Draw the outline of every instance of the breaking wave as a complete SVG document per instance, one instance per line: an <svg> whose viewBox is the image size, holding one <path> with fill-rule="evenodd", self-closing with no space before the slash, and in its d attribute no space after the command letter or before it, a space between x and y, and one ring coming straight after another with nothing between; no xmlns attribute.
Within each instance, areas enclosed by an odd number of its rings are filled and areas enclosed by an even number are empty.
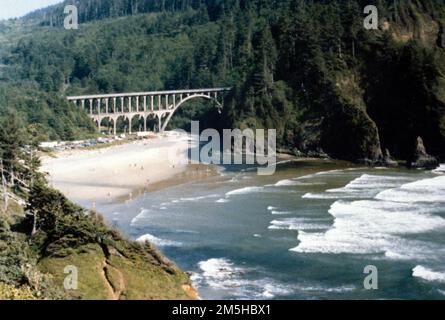
<svg viewBox="0 0 445 320"><path fill-rule="evenodd" d="M231 191L227 193L226 192L226 197L228 197L236 195L242 195L254 193L260 192L264 190L264 187L244 187L246 188L242 188Z"/></svg>
<svg viewBox="0 0 445 320"><path fill-rule="evenodd" d="M419 265L412 269L412 275L413 277L417 277L427 281L432 281L436 282L445 283L445 272L440 272L434 271L430 269L420 265Z"/></svg>
<svg viewBox="0 0 445 320"><path fill-rule="evenodd" d="M293 291L291 287L280 283L274 280L268 278L258 279L249 279L249 274L255 270L243 267L239 267L229 260L224 258L212 258L198 263L200 272L192 274L191 279L195 287L208 286L214 289L225 291L227 295L233 296L237 299L271 299L280 296L290 295Z"/></svg>
<svg viewBox="0 0 445 320"><path fill-rule="evenodd" d="M175 247L182 246L182 243L175 241L161 239L150 234L145 234L137 239L136 241L139 242L147 242L147 241L154 244L159 247Z"/></svg>
<svg viewBox="0 0 445 320"><path fill-rule="evenodd" d="M319 230L328 229L329 225L326 219L321 219L299 218L289 218L287 219L273 220L268 228L268 229L273 230L296 230L300 231L309 230Z"/></svg>
<svg viewBox="0 0 445 320"><path fill-rule="evenodd" d="M441 164L437 169L431 171L434 173L437 174L445 174L445 164Z"/></svg>
<svg viewBox="0 0 445 320"><path fill-rule="evenodd" d="M445 219L435 214L441 212L436 202L445 202L445 176L437 177L408 183L406 178L379 176L363 175L342 188L330 190L320 196L340 199L331 205L329 212L335 219L331 228L325 232L305 232L305 228L298 232L299 245L291 250L297 252L312 253L316 252L325 253L382 254L386 257L392 259L426 258L430 253L445 254L442 248L421 241L405 239L404 235L415 234L421 234L435 230L445 230ZM347 200L341 195L349 193L362 197L371 195L381 188L391 188L379 192L368 200ZM312 194L306 194L305 198L310 198Z"/></svg>

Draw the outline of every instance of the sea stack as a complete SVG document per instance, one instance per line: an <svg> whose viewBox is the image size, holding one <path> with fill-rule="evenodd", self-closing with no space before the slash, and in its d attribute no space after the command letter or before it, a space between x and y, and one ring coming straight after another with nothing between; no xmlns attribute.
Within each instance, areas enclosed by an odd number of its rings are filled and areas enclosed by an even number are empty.
<svg viewBox="0 0 445 320"><path fill-rule="evenodd" d="M422 138L419 136L416 140L415 147L411 161L409 161L409 167L412 168L435 169L439 166L439 161L434 157L430 155L426 152L426 149Z"/></svg>

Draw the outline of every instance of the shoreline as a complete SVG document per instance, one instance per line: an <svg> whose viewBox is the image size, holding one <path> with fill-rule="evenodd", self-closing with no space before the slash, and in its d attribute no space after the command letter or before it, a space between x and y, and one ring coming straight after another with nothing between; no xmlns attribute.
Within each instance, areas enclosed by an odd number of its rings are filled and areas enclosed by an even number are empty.
<svg viewBox="0 0 445 320"><path fill-rule="evenodd" d="M93 150L77 149L60 152L42 157L42 172L46 173L49 184L60 191L72 201L92 204L108 202L124 198L132 198L134 193L138 194L142 191L151 190L158 184L171 179L187 171L187 164L185 164L189 142L183 137L158 136L156 139L150 140L130 141L126 143Z"/></svg>
<svg viewBox="0 0 445 320"><path fill-rule="evenodd" d="M69 199L84 206L93 208L101 204L117 202L124 202L135 198L147 192L157 191L199 179L214 176L225 170L223 166L203 164L189 164L188 153L190 149L190 136L174 135L158 135L155 139L130 141L116 145L105 146L97 149L76 149L60 151L43 155L41 171L46 175L49 184L60 191ZM311 161L318 161L321 159L308 157L299 157L283 153L278 153L276 161L277 165L288 162Z"/></svg>

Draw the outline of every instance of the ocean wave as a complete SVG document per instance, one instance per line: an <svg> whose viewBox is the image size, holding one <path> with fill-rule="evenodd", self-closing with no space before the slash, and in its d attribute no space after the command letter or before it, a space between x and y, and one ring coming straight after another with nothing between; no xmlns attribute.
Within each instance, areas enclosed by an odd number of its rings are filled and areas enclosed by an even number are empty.
<svg viewBox="0 0 445 320"><path fill-rule="evenodd" d="M344 187L329 189L324 192L316 193L306 193L301 197L305 199L357 199L372 198L384 190L392 188L400 187L402 184L412 180L412 179L404 177L377 175L364 174L359 177L354 179L345 186Z"/></svg>
<svg viewBox="0 0 445 320"><path fill-rule="evenodd" d="M219 203L226 203L230 202L230 200L223 198L217 200L214 202Z"/></svg>
<svg viewBox="0 0 445 320"><path fill-rule="evenodd" d="M178 200L172 201L175 202L193 202L201 200L213 198L216 198L220 195L215 194L211 194L211 195L200 196L185 198L181 198Z"/></svg>
<svg viewBox="0 0 445 320"><path fill-rule="evenodd" d="M326 253L381 254L391 258L418 257L425 257L433 248L428 247L428 244L418 241L403 239L401 235L422 233L445 228L445 219L428 213L423 213L421 208L408 205L399 205L389 202L383 202L372 200L355 201L351 202L340 200L332 205L329 212L335 219L331 228L325 232L308 233L300 230L298 234L299 245L291 250L295 252L314 253Z"/></svg>
<svg viewBox="0 0 445 320"><path fill-rule="evenodd" d="M270 222L268 229L273 230L296 230L300 231L309 230L319 230L328 229L329 227L326 219L322 219L298 218L288 218L286 219L274 220Z"/></svg>
<svg viewBox="0 0 445 320"><path fill-rule="evenodd" d="M303 200L304 199L325 200L323 199L340 199L338 198L347 199L351 199L360 198L362 197L358 194L346 194L342 195L331 193L307 193L302 196Z"/></svg>
<svg viewBox="0 0 445 320"><path fill-rule="evenodd" d="M285 296L290 294L294 291L289 286L279 285L273 282L268 282L270 283L265 283L263 286L263 292L261 293L259 298L272 299L278 296Z"/></svg>
<svg viewBox="0 0 445 320"><path fill-rule="evenodd" d="M406 203L415 203L419 202L432 203L445 202L445 176L439 176L434 178L421 180L406 184L405 184L398 188L385 190L376 195L375 199L381 200Z"/></svg>
<svg viewBox="0 0 445 320"><path fill-rule="evenodd" d="M273 215L289 215L295 213L294 211L284 211L280 210L280 208L272 206L268 206L267 210Z"/></svg>
<svg viewBox="0 0 445 320"><path fill-rule="evenodd" d="M405 178L390 176L383 176L365 174L353 180L345 186L341 188L331 189L325 191L328 192L347 192L367 192L376 190L380 190L397 187L402 185L405 181L410 180Z"/></svg>
<svg viewBox="0 0 445 320"><path fill-rule="evenodd" d="M137 239L136 241L139 242L147 242L147 241L154 244L159 247L175 247L182 246L182 243L175 241L161 239L150 234L145 234Z"/></svg>
<svg viewBox="0 0 445 320"><path fill-rule="evenodd" d="M271 213L273 215L290 215L294 213L293 211L284 211L272 210Z"/></svg>
<svg viewBox="0 0 445 320"><path fill-rule="evenodd" d="M142 209L140 213L131 220L130 225L133 226L137 225L139 222L146 219L150 212L150 210L146 209Z"/></svg>
<svg viewBox="0 0 445 320"><path fill-rule="evenodd" d="M430 269L420 265L419 265L412 269L412 275L413 277L417 277L427 281L445 283L445 272L440 272L434 271Z"/></svg>
<svg viewBox="0 0 445 320"><path fill-rule="evenodd" d="M285 179L280 181L279 181L275 184L269 186L281 187L292 186L310 186L323 185L327 183L322 182L305 182L299 181L295 179Z"/></svg>
<svg viewBox="0 0 445 320"><path fill-rule="evenodd" d="M298 288L300 291L309 292L318 292L339 293L350 292L357 289L356 286L352 285L347 285L335 287L330 287L315 285L313 286L301 286Z"/></svg>
<svg viewBox="0 0 445 320"><path fill-rule="evenodd" d="M286 180L282 180L276 183L274 186L294 186L299 184L297 183L301 183L301 182L289 179L284 179Z"/></svg>
<svg viewBox="0 0 445 320"><path fill-rule="evenodd" d="M445 164L440 164L440 165L437 169L433 170L432 169L432 173L439 174L445 174Z"/></svg>
<svg viewBox="0 0 445 320"><path fill-rule="evenodd" d="M227 193L226 192L226 197L228 197L236 195L241 195L255 193L260 192L264 190L264 187L244 187L246 188L242 188L231 191Z"/></svg>
<svg viewBox="0 0 445 320"><path fill-rule="evenodd" d="M197 263L200 271L192 274L191 279L195 287L199 288L203 286L207 286L218 291L225 291L228 296L238 299L271 299L275 297L288 295L292 293L292 288L286 285L280 283L272 279L267 278L253 279L248 276L256 270L243 267L238 267L228 259L224 258L213 258Z"/></svg>
<svg viewBox="0 0 445 320"><path fill-rule="evenodd" d="M319 176L320 175L328 175L340 173L346 171L343 169L335 169L333 170L323 171L315 173L315 175Z"/></svg>

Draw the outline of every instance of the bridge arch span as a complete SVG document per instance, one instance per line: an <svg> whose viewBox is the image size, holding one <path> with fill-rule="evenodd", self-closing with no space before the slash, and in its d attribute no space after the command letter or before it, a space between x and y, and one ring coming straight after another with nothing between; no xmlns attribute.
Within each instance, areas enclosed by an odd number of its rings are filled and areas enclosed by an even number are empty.
<svg viewBox="0 0 445 320"><path fill-rule="evenodd" d="M117 128L120 126L124 126L128 131L130 121L128 116L124 114L120 114L115 117L114 128L114 135L118 134L117 133Z"/></svg>
<svg viewBox="0 0 445 320"><path fill-rule="evenodd" d="M99 131L103 126L104 122L105 122L105 126L109 125L107 126L108 130L110 128L110 124L112 123L114 128L115 121L114 117L110 116L105 116L98 119L99 123Z"/></svg>
<svg viewBox="0 0 445 320"><path fill-rule="evenodd" d="M161 132L165 131L169 123L176 112L183 104L193 99L200 98L206 99L215 102L219 113L223 109L223 105L218 100L216 96L214 96L203 94L195 94L188 96L180 101L177 105L172 108L170 112L166 113L167 117L163 123L160 123Z"/></svg>

